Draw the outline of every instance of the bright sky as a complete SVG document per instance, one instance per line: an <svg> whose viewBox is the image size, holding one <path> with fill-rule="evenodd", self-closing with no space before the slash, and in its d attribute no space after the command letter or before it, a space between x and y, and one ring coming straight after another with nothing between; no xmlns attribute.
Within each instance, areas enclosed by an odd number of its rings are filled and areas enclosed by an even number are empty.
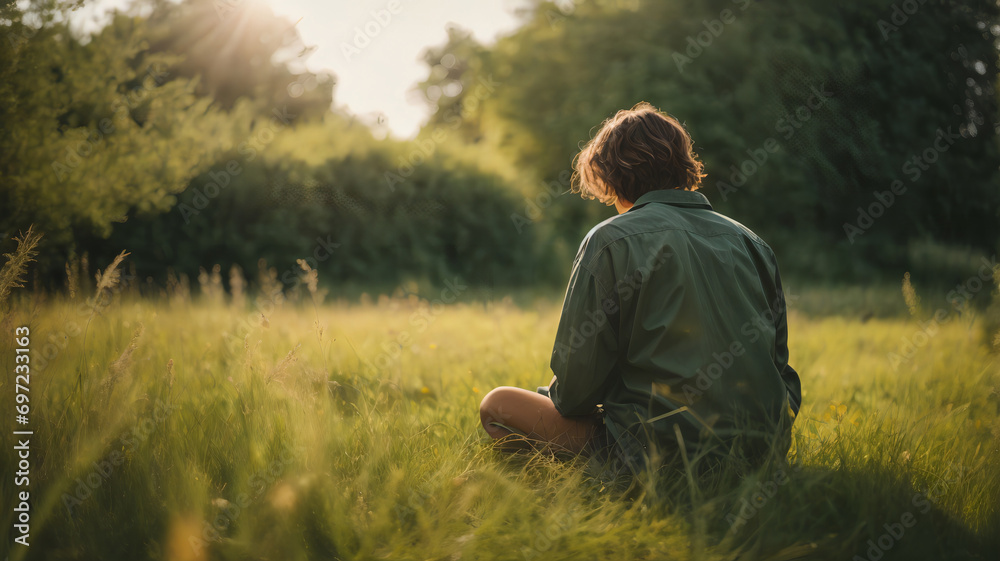
<svg viewBox="0 0 1000 561"><path fill-rule="evenodd" d="M266 0L274 11L294 22L300 19L297 28L306 45L319 47L305 60L309 71L331 70L338 77L334 102L373 123L380 112L394 137L413 137L428 114L428 107L409 93L413 86L427 76L427 67L420 60L421 52L428 46L440 45L447 39L446 26L451 23L472 31L475 38L481 42L492 43L498 35L514 30L518 22L513 10L524 4L522 0ZM79 21L87 20L109 8L126 5L128 0L97 0L73 16ZM245 0L213 0L223 5L238 5ZM388 11L391 4L396 13ZM345 45L351 52L345 55Z"/></svg>
<svg viewBox="0 0 1000 561"><path fill-rule="evenodd" d="M512 10L523 2L516 0L344 0L271 0L272 9L294 21L303 18L297 27L306 44L319 47L307 62L309 70L331 69L338 77L334 103L347 105L351 111L360 114L383 113L394 136L407 137L415 135L422 121L427 118L427 106L408 93L414 84L426 78L428 69L419 57L425 47L442 44L447 38L446 27L451 22L471 31L480 42L493 42L497 35L515 29L517 22ZM375 16L391 16L384 26ZM393 15L387 9L391 3L397 9Z"/></svg>

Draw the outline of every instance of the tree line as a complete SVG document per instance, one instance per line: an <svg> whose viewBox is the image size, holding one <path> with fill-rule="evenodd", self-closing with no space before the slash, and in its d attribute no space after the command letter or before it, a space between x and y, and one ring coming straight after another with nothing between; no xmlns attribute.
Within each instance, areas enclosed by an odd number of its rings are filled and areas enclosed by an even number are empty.
<svg viewBox="0 0 1000 561"><path fill-rule="evenodd" d="M337 76L300 70L312 51L289 23L256 2L220 10L208 0L151 0L144 10L118 11L96 32L83 34L69 26L68 17L76 3L5 3L0 12L0 226L5 246L30 225L44 233L39 260L41 282L58 286L67 262L86 254L97 264L127 249L138 275L164 282L168 269L193 276L211 264L253 270L261 257L283 269L309 257L324 282L394 284L413 278L437 283L457 275L475 284L560 285L581 236L612 211L568 193L572 158L604 118L644 100L676 116L687 126L709 174L702 189L717 209L750 226L773 244L785 269L802 276L857 280L926 266L927 247L960 247L989 256L999 247L997 41L1000 31L996 2L848 0L836 3L736 0L594 0L528 3L515 31L486 46L460 28L449 28L447 42L426 49L427 78L417 85L433 114L414 141L379 140L364 122L335 104Z"/></svg>

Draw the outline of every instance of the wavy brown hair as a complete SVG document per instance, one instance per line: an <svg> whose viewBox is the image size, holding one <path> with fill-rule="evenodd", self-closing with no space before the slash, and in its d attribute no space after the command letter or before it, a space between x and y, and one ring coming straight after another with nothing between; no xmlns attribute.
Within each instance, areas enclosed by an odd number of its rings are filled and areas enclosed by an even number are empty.
<svg viewBox="0 0 1000 561"><path fill-rule="evenodd" d="M664 189L697 190L700 186L704 167L693 151L691 138L680 122L644 101L627 110L621 110L604 122L596 135L584 147L574 160L573 191L588 199L596 199L611 206L617 199L634 203L645 192Z"/></svg>

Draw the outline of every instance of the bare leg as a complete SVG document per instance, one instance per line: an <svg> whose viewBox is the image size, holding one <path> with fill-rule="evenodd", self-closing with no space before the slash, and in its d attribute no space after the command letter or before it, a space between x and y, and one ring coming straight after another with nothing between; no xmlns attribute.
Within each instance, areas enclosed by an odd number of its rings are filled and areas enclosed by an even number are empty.
<svg viewBox="0 0 1000 561"><path fill-rule="evenodd" d="M574 453L581 453L601 422L599 416L564 417L557 411L550 398L535 392L515 387L501 386L488 393L483 399L480 406L481 422L488 435L495 439L506 437L513 433L490 423L497 422L527 434L530 439L551 444Z"/></svg>

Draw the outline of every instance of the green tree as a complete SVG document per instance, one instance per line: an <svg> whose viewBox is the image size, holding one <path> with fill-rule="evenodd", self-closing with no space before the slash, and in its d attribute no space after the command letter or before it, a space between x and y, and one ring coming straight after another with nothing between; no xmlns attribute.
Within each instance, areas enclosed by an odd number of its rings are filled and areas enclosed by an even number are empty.
<svg viewBox="0 0 1000 561"><path fill-rule="evenodd" d="M291 23L281 19L257 3L247 3L217 14L211 1L189 1L182 4L153 0L149 16L113 11L106 26L89 36L76 36L66 23L75 4L38 3L22 8L12 3L4 4L5 40L0 48L3 59L0 98L3 102L0 153L0 230L9 233L33 223L46 234L45 268L60 270L67 252L73 252L80 239L91 245L110 234L114 224L130 220L144 220L173 208L178 194L227 152L242 148L253 151L277 114L281 126L330 113L333 75L305 72L303 64L308 52Z"/></svg>
<svg viewBox="0 0 1000 561"><path fill-rule="evenodd" d="M151 0L152 10L147 18L150 52L178 55L170 69L175 75L190 78L199 77L197 94L210 96L224 108L232 109L239 99L252 98L263 114L275 107L284 107L301 118L318 116L327 112L332 105L335 76L329 72L312 73L305 69L305 64L316 48L305 44L296 30L296 23L275 15L268 5L261 2L222 2L214 0L187 0L177 3L166 0Z"/></svg>
<svg viewBox="0 0 1000 561"><path fill-rule="evenodd" d="M422 57L430 70L427 78L415 87L424 100L432 109L432 114L423 132L440 128L456 131L459 138L466 143L476 143L483 139L484 129L479 106L491 92L477 97L476 92L485 92L482 88L477 89L479 79L488 79L487 72L490 52L473 38L471 32L455 26L448 26L448 39L444 45L427 49Z"/></svg>
<svg viewBox="0 0 1000 561"><path fill-rule="evenodd" d="M192 177L208 166L245 125L212 107L212 101L194 95L195 80L174 78L168 71L171 56L147 52L144 21L118 13L113 16L108 26L85 40L77 39L66 25L50 19L15 46L4 44L4 79L0 87L5 116L0 126L0 200L5 211L0 218L0 229L8 232L35 223L54 247L68 247L78 232L110 233L113 222L126 220L129 213L167 210Z"/></svg>
<svg viewBox="0 0 1000 561"><path fill-rule="evenodd" d="M703 189L718 208L786 247L806 243L838 254L844 273L852 273L854 263L899 264L905 257L899 246L928 237L992 251L998 242L995 226L998 217L997 62L998 7L992 2L959 0L919 3L861 0L834 3L734 0L615 1L588 0L573 3L534 2L521 28L465 64L503 85L476 110L497 129L489 132L490 145L551 182L567 169L580 146L604 118L645 99L676 116L688 126L709 173ZM546 216L570 237L577 237L600 216L599 208L561 197ZM890 191L896 180L906 189L873 221L857 216ZM938 131L951 131L945 151ZM862 221L860 236L845 227ZM804 258L800 269L814 268L814 263ZM813 260L814 252L794 251Z"/></svg>

